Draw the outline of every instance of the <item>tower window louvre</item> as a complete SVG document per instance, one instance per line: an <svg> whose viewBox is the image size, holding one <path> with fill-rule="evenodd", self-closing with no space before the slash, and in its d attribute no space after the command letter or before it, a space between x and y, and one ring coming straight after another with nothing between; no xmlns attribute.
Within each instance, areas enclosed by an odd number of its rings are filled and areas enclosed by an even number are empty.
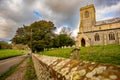
<svg viewBox="0 0 120 80"><path fill-rule="evenodd" d="M89 12L87 11L85 11L85 18L88 18L89 16Z"/></svg>

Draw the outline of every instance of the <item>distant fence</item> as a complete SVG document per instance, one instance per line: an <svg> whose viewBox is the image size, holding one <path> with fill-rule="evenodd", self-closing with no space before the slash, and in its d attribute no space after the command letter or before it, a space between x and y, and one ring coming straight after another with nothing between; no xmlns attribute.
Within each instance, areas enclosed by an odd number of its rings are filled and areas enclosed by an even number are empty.
<svg viewBox="0 0 120 80"><path fill-rule="evenodd" d="M69 59L54 57L45 56L34 54L32 56L36 72L38 79L39 80L120 80L120 66L105 64L98 63L85 61L78 61Z"/></svg>

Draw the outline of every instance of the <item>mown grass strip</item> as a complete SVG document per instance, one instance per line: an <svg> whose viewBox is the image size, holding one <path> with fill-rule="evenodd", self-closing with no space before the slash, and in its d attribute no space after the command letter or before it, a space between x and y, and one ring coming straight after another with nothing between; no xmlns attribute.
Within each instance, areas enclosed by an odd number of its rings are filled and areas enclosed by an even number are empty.
<svg viewBox="0 0 120 80"><path fill-rule="evenodd" d="M32 57L30 57L28 63L26 73L25 80L37 80L37 77L35 72L34 65L32 59Z"/></svg>
<svg viewBox="0 0 120 80"><path fill-rule="evenodd" d="M24 50L0 50L0 60L12 57L19 56L25 54L27 52Z"/></svg>
<svg viewBox="0 0 120 80"><path fill-rule="evenodd" d="M85 47L80 47L80 60L84 60L96 62L107 63L113 64L120 65L120 45L116 44L112 44L114 45L109 45L99 46ZM46 51L41 52L38 54L51 56L60 57L69 58L70 56L70 52L71 52L73 48L68 48L60 49L61 48L57 49Z"/></svg>

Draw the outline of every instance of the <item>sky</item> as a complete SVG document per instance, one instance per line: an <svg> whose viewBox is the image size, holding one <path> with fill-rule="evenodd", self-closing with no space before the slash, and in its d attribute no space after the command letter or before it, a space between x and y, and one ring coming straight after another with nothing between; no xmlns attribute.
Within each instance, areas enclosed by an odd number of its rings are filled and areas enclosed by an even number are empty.
<svg viewBox="0 0 120 80"><path fill-rule="evenodd" d="M73 33L73 36L76 36L78 32L79 28L80 18L79 16L80 14L79 10L81 6L82 7L90 4L94 4L96 12L96 20L98 21L112 18L119 17L120 17L120 0L0 0L0 40L8 41L14 37L15 33L18 28L23 26L24 25L29 25L34 22L36 21L43 20L52 21L55 25L57 28L56 32L59 32L62 27L65 27L70 28Z"/></svg>

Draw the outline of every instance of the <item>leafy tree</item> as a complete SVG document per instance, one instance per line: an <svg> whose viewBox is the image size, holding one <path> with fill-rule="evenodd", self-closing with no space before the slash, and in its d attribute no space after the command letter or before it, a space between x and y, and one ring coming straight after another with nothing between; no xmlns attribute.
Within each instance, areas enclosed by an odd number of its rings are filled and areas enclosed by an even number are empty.
<svg viewBox="0 0 120 80"><path fill-rule="evenodd" d="M45 48L49 48L53 46L52 42L51 41L54 36L53 30L55 29L54 24L52 22L48 21L48 22L43 20L41 21L35 22L33 23L29 26L25 26L21 28L18 28L17 32L16 30L16 34L15 36L12 40L13 43L18 44L27 44L31 49L30 42L32 36L32 51L40 51L44 49Z"/></svg>
<svg viewBox="0 0 120 80"><path fill-rule="evenodd" d="M54 46L57 47L67 46L71 46L75 44L75 41L70 37L66 34L62 34L58 35L55 39L54 37Z"/></svg>
<svg viewBox="0 0 120 80"><path fill-rule="evenodd" d="M24 26L20 28L18 28L17 32L16 30L16 34L15 36L12 40L13 43L16 44L22 44L26 45L27 44L29 46L33 52L35 51L39 52L37 51L40 51L44 50L44 48L51 48L56 47L67 46L72 45L74 44L74 40L70 38L67 34L64 34L56 35L53 30L55 30L54 24L52 22L48 21L48 22L43 20L42 21L38 21L33 23L29 26ZM31 48L31 44L32 44L32 48ZM32 42L31 41L32 39Z"/></svg>

